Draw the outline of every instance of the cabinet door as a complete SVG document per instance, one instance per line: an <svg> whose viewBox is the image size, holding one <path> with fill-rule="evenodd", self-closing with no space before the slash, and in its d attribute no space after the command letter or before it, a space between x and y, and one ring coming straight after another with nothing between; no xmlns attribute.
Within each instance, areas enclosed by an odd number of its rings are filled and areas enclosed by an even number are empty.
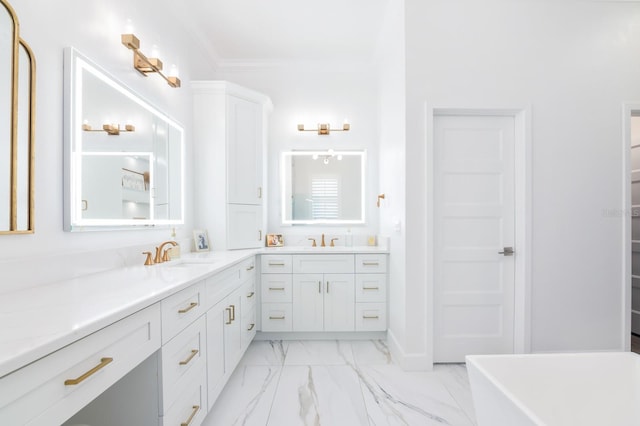
<svg viewBox="0 0 640 426"><path fill-rule="evenodd" d="M323 308L324 304L323 299L324 286L322 274L293 274L293 331L323 331Z"/></svg>
<svg viewBox="0 0 640 426"><path fill-rule="evenodd" d="M226 299L217 304L206 313L207 351L207 386L209 397L209 410L223 387L225 374L224 345L225 329L225 321L228 317L228 311L225 311L226 305Z"/></svg>
<svg viewBox="0 0 640 426"><path fill-rule="evenodd" d="M355 331L355 279L353 274L324 274L325 291L324 300L324 331Z"/></svg>
<svg viewBox="0 0 640 426"><path fill-rule="evenodd" d="M262 207L255 205L248 205L228 204L228 249L256 248L264 246L264 238L262 230Z"/></svg>
<svg viewBox="0 0 640 426"><path fill-rule="evenodd" d="M228 96L228 155L227 162L228 202L243 204L261 204L262 192L262 105L235 97Z"/></svg>
<svg viewBox="0 0 640 426"><path fill-rule="evenodd" d="M242 354L241 335L241 305L242 293L240 288L225 299L224 314L224 356L225 374L230 374L237 364Z"/></svg>

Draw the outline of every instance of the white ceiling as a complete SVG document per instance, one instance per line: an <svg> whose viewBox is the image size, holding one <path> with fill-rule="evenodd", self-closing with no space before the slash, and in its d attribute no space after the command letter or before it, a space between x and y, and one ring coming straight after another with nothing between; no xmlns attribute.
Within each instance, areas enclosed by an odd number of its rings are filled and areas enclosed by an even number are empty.
<svg viewBox="0 0 640 426"><path fill-rule="evenodd" d="M182 12L192 34L209 54L216 66L246 66L270 64L282 64L324 61L333 62L369 62L374 56L388 0L194 0L180 4Z"/></svg>

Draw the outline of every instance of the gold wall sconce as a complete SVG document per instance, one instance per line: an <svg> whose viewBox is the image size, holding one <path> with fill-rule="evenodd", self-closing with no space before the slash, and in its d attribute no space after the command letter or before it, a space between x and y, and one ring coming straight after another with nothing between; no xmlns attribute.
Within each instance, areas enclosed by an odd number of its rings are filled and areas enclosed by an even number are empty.
<svg viewBox="0 0 640 426"><path fill-rule="evenodd" d="M298 131L316 131L318 135L329 135L331 131L350 131L350 124L346 121L341 129L332 129L329 123L318 123L317 129L305 129L304 124L297 124Z"/></svg>
<svg viewBox="0 0 640 426"><path fill-rule="evenodd" d="M92 132L100 132L104 131L109 135L118 135L122 132L135 132L135 126L131 124L126 124L122 129L119 124L103 124L102 129L93 129L92 126L85 122L82 126L83 131Z"/></svg>
<svg viewBox="0 0 640 426"><path fill-rule="evenodd" d="M385 198L385 194L383 193L384 194L379 194L377 197L377 204L376 202L378 209L381 205L381 200L384 200Z"/></svg>
<svg viewBox="0 0 640 426"><path fill-rule="evenodd" d="M121 41L124 46L133 51L133 67L144 76L146 76L151 73L156 73L162 77L172 88L179 88L181 85L180 79L176 76L167 76L162 72L163 66L162 61L158 58L149 58L140 51L140 40L133 34L121 34Z"/></svg>

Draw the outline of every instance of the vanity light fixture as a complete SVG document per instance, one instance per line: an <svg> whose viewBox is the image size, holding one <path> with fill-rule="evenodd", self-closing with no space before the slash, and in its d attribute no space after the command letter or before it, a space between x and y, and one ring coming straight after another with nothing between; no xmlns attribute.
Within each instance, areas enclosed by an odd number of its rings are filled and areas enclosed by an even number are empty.
<svg viewBox="0 0 640 426"><path fill-rule="evenodd" d="M165 76L162 72L163 66L162 61L158 58L149 58L140 51L140 40L133 34L121 34L121 41L124 46L133 51L133 64L135 69L143 75L146 76L151 73L156 73L166 80L169 85L174 88L179 88L181 85L180 79L176 76Z"/></svg>
<svg viewBox="0 0 640 426"><path fill-rule="evenodd" d="M298 131L317 131L317 135L329 135L331 131L350 131L350 124L345 121L341 129L332 129L329 123L318 123L317 129L305 129L304 124L297 124Z"/></svg>
<svg viewBox="0 0 640 426"><path fill-rule="evenodd" d="M124 128L121 128L119 124L103 124L102 129L93 129L89 124L85 122L82 126L83 131L92 132L101 132L103 131L110 135L118 135L122 132L135 132L135 126L131 124L126 124Z"/></svg>

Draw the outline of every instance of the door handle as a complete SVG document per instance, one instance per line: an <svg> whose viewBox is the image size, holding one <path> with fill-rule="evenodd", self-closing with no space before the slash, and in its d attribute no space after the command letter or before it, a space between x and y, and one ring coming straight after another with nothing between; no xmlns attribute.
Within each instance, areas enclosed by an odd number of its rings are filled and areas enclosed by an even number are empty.
<svg viewBox="0 0 640 426"><path fill-rule="evenodd" d="M503 251L497 252L505 256L512 256L514 255L514 251L513 247L504 247Z"/></svg>

